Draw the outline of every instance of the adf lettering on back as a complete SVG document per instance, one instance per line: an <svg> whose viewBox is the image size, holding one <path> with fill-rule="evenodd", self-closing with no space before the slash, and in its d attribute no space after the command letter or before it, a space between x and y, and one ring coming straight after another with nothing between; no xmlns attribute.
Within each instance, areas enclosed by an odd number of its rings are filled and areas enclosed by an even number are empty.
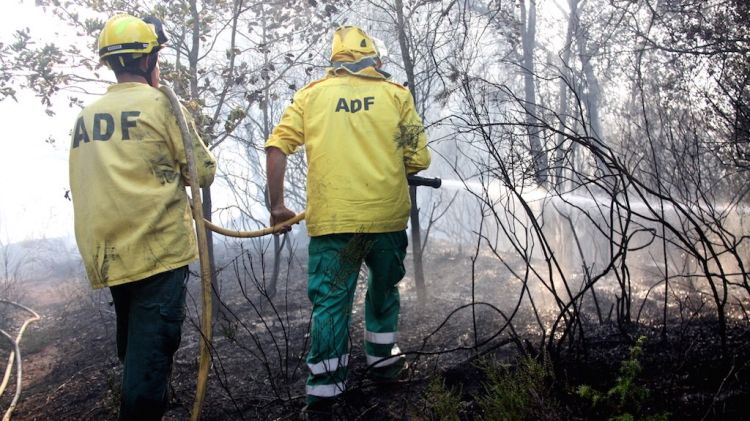
<svg viewBox="0 0 750 421"><path fill-rule="evenodd" d="M374 103L374 97L370 96L361 100L359 99L354 99L348 100L345 98L339 98L336 107L335 112L339 112L341 111L355 113L361 110L364 103L364 110L367 112Z"/></svg>
<svg viewBox="0 0 750 421"><path fill-rule="evenodd" d="M130 128L136 127L136 118L140 115L140 111L122 111L118 123L110 113L98 113L94 114L93 123L93 131L89 132L86 127L83 116L79 117L76 123L73 137L72 148L78 147L81 142L87 143L91 140L100 141L106 141L110 140L115 132L116 126L119 122L121 137L122 140L130 140Z"/></svg>

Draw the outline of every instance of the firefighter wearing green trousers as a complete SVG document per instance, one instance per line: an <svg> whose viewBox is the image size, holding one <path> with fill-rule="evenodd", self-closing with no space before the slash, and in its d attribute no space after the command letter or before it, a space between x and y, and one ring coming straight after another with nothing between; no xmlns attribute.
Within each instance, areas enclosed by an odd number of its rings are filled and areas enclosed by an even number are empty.
<svg viewBox="0 0 750 421"><path fill-rule="evenodd" d="M423 126L409 90L388 80L389 75L381 69L380 55L372 39L359 27L343 26L334 31L330 66L324 77L299 90L266 143L268 184L271 208L271 225L285 221L295 214L284 205L284 177L288 155L304 145L308 165L306 219L309 236L308 295L313 305L311 345L306 361L310 370L306 388L308 408L324 407L345 391L349 356L349 329L353 299L360 267L363 261L369 269L365 307L364 348L370 375L382 378L398 377L405 362L396 344L399 312L399 294L397 285L405 273L403 264L407 245L406 227L411 207L406 175L426 169L431 161Z"/></svg>
<svg viewBox="0 0 750 421"><path fill-rule="evenodd" d="M99 36L98 44L101 61L114 71L117 83L110 86L105 95L83 109L76 120L72 136L69 163L71 189L74 211L76 239L92 288L110 288L115 308L117 325L117 352L123 366L120 420L159 420L167 408L167 389L173 356L180 343L185 301L187 265L198 257L192 218L185 186L193 181L203 186L211 185L215 173L215 160L199 137L186 109L181 110L190 123L198 180L189 180L183 139L168 99L159 89L158 52L166 41L161 22L153 18L143 19L120 13L107 21Z"/></svg>

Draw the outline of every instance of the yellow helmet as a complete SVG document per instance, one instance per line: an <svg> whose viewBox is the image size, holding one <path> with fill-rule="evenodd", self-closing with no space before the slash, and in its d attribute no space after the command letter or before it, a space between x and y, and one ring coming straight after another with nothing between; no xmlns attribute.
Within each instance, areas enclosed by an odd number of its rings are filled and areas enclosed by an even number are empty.
<svg viewBox="0 0 750 421"><path fill-rule="evenodd" d="M334 33L332 44L331 61L340 61L343 59L349 59L346 61L356 61L364 57L379 56L378 50L372 38L363 30L356 26L339 26Z"/></svg>
<svg viewBox="0 0 750 421"><path fill-rule="evenodd" d="M118 14L107 21L98 37L98 48L100 59L104 59L111 56L126 54L136 55L149 54L159 49L167 40L162 28L161 21L155 18L149 17L142 19L126 14Z"/></svg>

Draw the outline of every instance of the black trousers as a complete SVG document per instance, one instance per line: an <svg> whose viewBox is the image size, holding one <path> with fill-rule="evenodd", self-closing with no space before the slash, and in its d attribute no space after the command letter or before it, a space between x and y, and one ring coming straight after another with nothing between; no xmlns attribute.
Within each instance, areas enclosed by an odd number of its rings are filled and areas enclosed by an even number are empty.
<svg viewBox="0 0 750 421"><path fill-rule="evenodd" d="M117 324L117 350L120 361L124 364L121 391L121 401L119 419L123 421L130 420L160 420L167 407L167 389L172 366L173 356L180 344L182 323L185 316L185 304L186 282L188 273L187 266L158 274L142 280L112 287L110 289L115 307Z"/></svg>

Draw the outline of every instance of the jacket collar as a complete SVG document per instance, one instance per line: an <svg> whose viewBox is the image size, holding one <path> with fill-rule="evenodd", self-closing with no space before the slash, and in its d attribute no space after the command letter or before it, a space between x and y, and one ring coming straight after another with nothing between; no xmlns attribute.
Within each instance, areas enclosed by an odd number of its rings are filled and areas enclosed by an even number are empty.
<svg viewBox="0 0 750 421"><path fill-rule="evenodd" d="M342 73L348 73L353 75L368 78L387 80L392 75L376 67L377 62L374 57L367 57L355 62L336 61L332 63L332 67L328 68L327 73L330 76Z"/></svg>

